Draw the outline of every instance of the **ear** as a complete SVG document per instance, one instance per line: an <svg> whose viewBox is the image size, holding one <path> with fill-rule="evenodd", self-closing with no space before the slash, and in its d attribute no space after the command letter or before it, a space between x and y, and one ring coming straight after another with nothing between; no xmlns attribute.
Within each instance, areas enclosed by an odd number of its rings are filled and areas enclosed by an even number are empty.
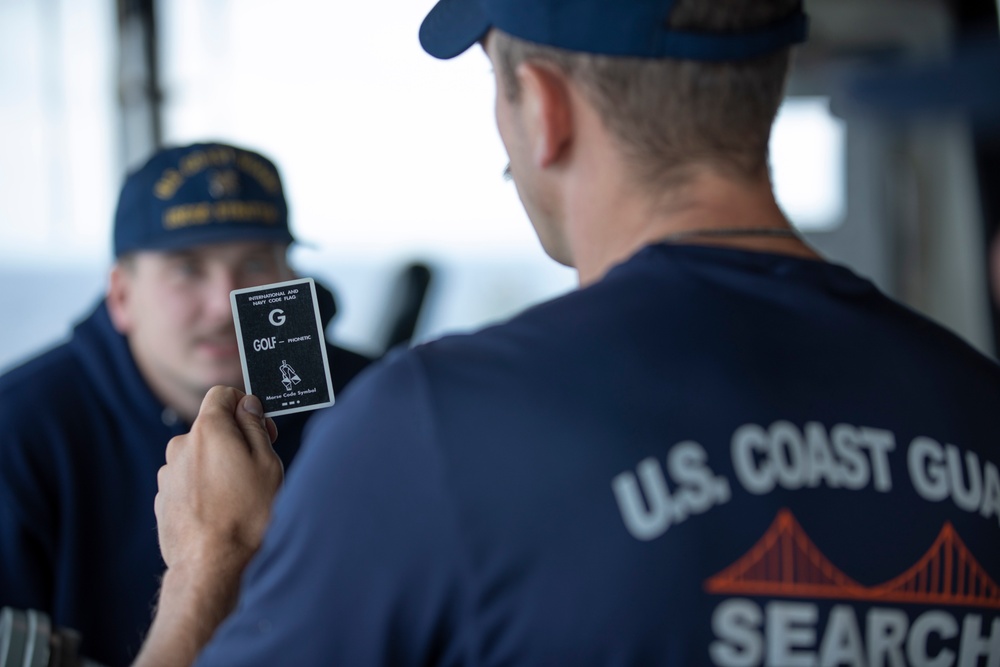
<svg viewBox="0 0 1000 667"><path fill-rule="evenodd" d="M106 295L106 303L111 321L115 329L123 335L127 335L131 329L131 311L130 307L131 291L131 270L120 263L116 263L110 272L108 289Z"/></svg>
<svg viewBox="0 0 1000 667"><path fill-rule="evenodd" d="M571 100L565 76L555 69L524 61L517 67L516 74L520 82L522 93L521 105L524 124L528 131L531 154L536 166L546 168L558 163L566 156L572 143L574 130Z"/></svg>

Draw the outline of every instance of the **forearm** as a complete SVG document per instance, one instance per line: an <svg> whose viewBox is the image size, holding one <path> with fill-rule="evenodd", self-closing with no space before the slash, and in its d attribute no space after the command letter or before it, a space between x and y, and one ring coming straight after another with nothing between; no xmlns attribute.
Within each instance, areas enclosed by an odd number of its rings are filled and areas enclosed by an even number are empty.
<svg viewBox="0 0 1000 667"><path fill-rule="evenodd" d="M234 608L238 599L240 577L247 561L245 556L216 557L203 564L180 565L168 569L163 580L155 617L142 649L132 667L186 667L192 664L200 651L209 641L217 628Z"/></svg>
<svg viewBox="0 0 1000 667"><path fill-rule="evenodd" d="M269 520L270 506L283 478L282 464L271 445L277 435L273 422L263 418L263 408L258 399L228 387L214 387L207 393L199 415L188 434L171 439L166 448L166 462L157 475L159 489L154 505L161 551L168 568L163 580L157 612L144 645L133 667L183 667L191 664L236 604L242 572L260 545Z"/></svg>

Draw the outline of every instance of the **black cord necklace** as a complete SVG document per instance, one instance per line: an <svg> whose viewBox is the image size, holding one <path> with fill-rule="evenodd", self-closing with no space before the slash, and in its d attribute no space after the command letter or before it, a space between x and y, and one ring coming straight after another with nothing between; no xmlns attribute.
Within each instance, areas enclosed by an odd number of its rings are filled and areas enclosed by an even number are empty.
<svg viewBox="0 0 1000 667"><path fill-rule="evenodd" d="M690 230L678 232L661 237L660 242L671 242L696 237L730 237L743 236L799 238L794 229L778 228L709 228L700 230Z"/></svg>

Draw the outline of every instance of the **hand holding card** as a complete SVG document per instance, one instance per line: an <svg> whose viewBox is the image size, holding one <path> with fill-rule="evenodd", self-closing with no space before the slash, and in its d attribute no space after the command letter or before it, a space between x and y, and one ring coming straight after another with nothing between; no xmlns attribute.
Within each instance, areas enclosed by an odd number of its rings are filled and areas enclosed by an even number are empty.
<svg viewBox="0 0 1000 667"><path fill-rule="evenodd" d="M314 281L310 278L231 291L230 295L247 393L256 395L263 405L266 417L326 407L333 404L334 397L326 350L325 337L319 314Z"/></svg>

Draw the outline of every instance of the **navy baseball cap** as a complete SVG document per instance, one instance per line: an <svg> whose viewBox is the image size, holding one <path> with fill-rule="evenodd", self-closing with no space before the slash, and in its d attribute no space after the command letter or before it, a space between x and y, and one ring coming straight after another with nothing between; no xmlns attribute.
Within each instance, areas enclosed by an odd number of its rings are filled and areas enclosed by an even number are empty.
<svg viewBox="0 0 1000 667"><path fill-rule="evenodd" d="M670 28L669 21L676 0L440 0L425 18L418 33L425 52L440 59L449 59L462 53L480 40L492 27L531 42L572 51L613 56L648 58L670 58L703 61L739 61L765 55L804 41L808 31L808 21L800 2L797 9L784 19L758 29L742 32L681 31Z"/></svg>
<svg viewBox="0 0 1000 667"><path fill-rule="evenodd" d="M288 227L288 210L277 168L270 160L256 152L220 143L200 143L158 151L141 167L127 176L117 206L114 229L114 253L116 258L130 252L142 250L177 250L205 244L238 241L267 241L288 244L295 241Z"/></svg>

